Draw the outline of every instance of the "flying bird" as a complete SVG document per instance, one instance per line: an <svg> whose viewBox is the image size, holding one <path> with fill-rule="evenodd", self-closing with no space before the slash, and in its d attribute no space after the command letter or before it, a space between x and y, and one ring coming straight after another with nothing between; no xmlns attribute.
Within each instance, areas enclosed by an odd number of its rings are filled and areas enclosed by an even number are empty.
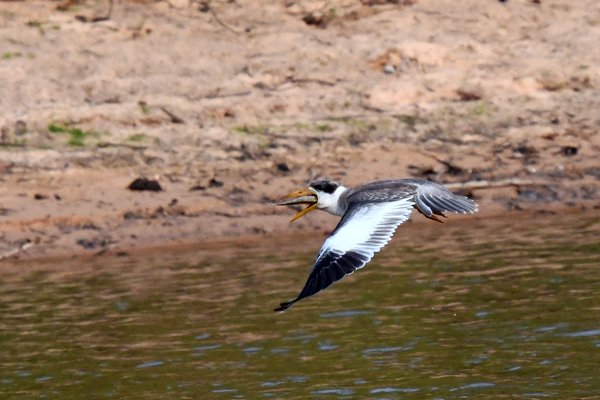
<svg viewBox="0 0 600 400"><path fill-rule="evenodd" d="M298 212L290 222L294 221L314 210L318 209L342 217L335 229L322 245L304 288L294 300L282 303L274 311L284 311L300 300L315 294L367 264L391 239L396 229L411 216L413 208L428 218L442 223L441 217L446 218L445 211L464 214L478 212L478 206L473 200L453 193L443 186L434 182L423 179L405 179L376 181L352 188L348 188L329 178L322 178L311 182L305 189L292 192L275 205L289 205L304 204L308 206Z"/></svg>

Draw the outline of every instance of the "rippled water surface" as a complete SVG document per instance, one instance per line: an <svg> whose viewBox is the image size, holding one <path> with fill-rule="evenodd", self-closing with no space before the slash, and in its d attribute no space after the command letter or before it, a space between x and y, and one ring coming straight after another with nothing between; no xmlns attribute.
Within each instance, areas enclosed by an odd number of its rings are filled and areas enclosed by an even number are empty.
<svg viewBox="0 0 600 400"><path fill-rule="evenodd" d="M281 301L293 298L302 287L323 236L305 237L295 245L286 240L164 253L142 257L98 257L90 261L51 263L0 263L0 399L53 398L227 399L294 398L448 399L461 398L600 398L600 219L592 214L500 220L469 220L402 226L392 243L364 269L281 315L271 311Z"/></svg>

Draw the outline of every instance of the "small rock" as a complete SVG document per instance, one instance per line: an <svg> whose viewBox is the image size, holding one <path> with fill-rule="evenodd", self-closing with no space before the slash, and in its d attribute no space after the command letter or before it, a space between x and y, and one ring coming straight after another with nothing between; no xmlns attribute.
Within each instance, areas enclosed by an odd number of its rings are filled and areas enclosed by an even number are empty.
<svg viewBox="0 0 600 400"><path fill-rule="evenodd" d="M383 69L384 73L390 75L395 74L396 72L396 68L395 66L390 64L386 64Z"/></svg>
<svg viewBox="0 0 600 400"><path fill-rule="evenodd" d="M21 120L17 120L15 123L15 135L17 136L21 136L27 133L28 131L27 126L25 122Z"/></svg>
<svg viewBox="0 0 600 400"><path fill-rule="evenodd" d="M142 214L138 212L130 211L128 211L124 213L123 218L126 220L135 220L142 219L144 218Z"/></svg>
<svg viewBox="0 0 600 400"><path fill-rule="evenodd" d="M558 133L554 132L549 132L551 133L543 134L541 137L546 140L552 141L556 139L559 135Z"/></svg>
<svg viewBox="0 0 600 400"><path fill-rule="evenodd" d="M85 223L77 227L80 229L85 230L100 230L100 228L96 225L94 223L88 222L89 223Z"/></svg>
<svg viewBox="0 0 600 400"><path fill-rule="evenodd" d="M43 200L48 199L48 196L44 194L39 193L35 193L37 194L33 194L35 195L33 196L35 200Z"/></svg>
<svg viewBox="0 0 600 400"><path fill-rule="evenodd" d="M276 169L280 172L286 173L290 171L290 170L289 166L285 163L281 162L282 163L277 163L276 168Z"/></svg>
<svg viewBox="0 0 600 400"><path fill-rule="evenodd" d="M144 178L136 178L128 187L129 190L136 191L153 191L157 192L163 190L157 180L150 179Z"/></svg>
<svg viewBox="0 0 600 400"><path fill-rule="evenodd" d="M208 0L204 0L206 1L200 1L198 5L198 10L203 13L206 13L210 11L210 5Z"/></svg>
<svg viewBox="0 0 600 400"><path fill-rule="evenodd" d="M93 241L85 239L79 239L78 241L77 239L77 244L81 246L85 249L92 249L96 247L96 243Z"/></svg>
<svg viewBox="0 0 600 400"><path fill-rule="evenodd" d="M447 174L455 176L460 175L464 173L464 169L454 164L447 162L445 162L446 172Z"/></svg>
<svg viewBox="0 0 600 400"><path fill-rule="evenodd" d="M202 191L206 190L206 187L202 185L194 185L188 190L191 191Z"/></svg>
<svg viewBox="0 0 600 400"><path fill-rule="evenodd" d="M209 187L213 188L216 187L221 187L225 184L223 182L215 178L211 178L209 182Z"/></svg>
<svg viewBox="0 0 600 400"><path fill-rule="evenodd" d="M83 247L84 249L89 250L94 249L97 247L105 247L109 244L109 240L103 239L95 238L90 240L88 239L79 239L77 240L77 244Z"/></svg>
<svg viewBox="0 0 600 400"><path fill-rule="evenodd" d="M578 152L578 148L573 146L563 146L561 149L562 154L566 156L573 156L577 154Z"/></svg>
<svg viewBox="0 0 600 400"><path fill-rule="evenodd" d="M483 88L479 85L468 84L456 89L456 93L461 101L474 101L479 100L483 98Z"/></svg>
<svg viewBox="0 0 600 400"><path fill-rule="evenodd" d="M421 166L410 164L412 165L408 165L408 170L410 175L416 177L422 178L426 178L431 180L435 180L434 178L439 174L433 167L429 166Z"/></svg>
<svg viewBox="0 0 600 400"><path fill-rule="evenodd" d="M537 150L533 147L525 144L521 144L514 147L513 150L516 153L522 154L524 156L528 157L533 156L537 154Z"/></svg>
<svg viewBox="0 0 600 400"><path fill-rule="evenodd" d="M517 188L518 199L525 202L533 203L540 202L547 203L560 200L557 193L549 187L542 188Z"/></svg>
<svg viewBox="0 0 600 400"><path fill-rule="evenodd" d="M316 26L320 28L326 28L327 24L330 22L330 18L329 18L324 14L322 12L316 11L308 14L303 17L302 20L308 25L312 25Z"/></svg>

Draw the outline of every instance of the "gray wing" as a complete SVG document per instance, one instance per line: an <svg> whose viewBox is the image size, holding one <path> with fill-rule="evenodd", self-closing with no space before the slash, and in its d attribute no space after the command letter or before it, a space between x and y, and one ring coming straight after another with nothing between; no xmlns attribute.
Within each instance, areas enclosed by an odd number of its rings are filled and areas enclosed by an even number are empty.
<svg viewBox="0 0 600 400"><path fill-rule="evenodd" d="M444 212L450 212L466 214L469 213L474 213L478 211L478 205L470 198L460 195L455 194L450 191L444 186L431 181L416 179L412 180L404 180L409 184L416 186L415 203L415 208L428 218L441 222L442 221L434 216L440 215L445 217Z"/></svg>
<svg viewBox="0 0 600 400"><path fill-rule="evenodd" d="M445 217L444 212L452 212L464 214L478 212L478 205L472 200L465 196L454 194L442 185L425 179L400 179L398 180L386 180L373 182L351 189L347 198L350 205L353 202L369 202L373 203L399 200L408 196L414 196L415 208L428 218L442 222L435 215L440 215Z"/></svg>

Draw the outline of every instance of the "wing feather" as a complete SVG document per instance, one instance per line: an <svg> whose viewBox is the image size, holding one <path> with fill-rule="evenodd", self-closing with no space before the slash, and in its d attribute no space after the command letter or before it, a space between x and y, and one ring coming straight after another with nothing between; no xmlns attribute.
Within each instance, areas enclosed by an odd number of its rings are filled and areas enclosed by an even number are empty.
<svg viewBox="0 0 600 400"><path fill-rule="evenodd" d="M415 197L415 201L417 209L426 216L430 217L434 214L446 212L452 212L464 214L478 212L477 204L471 199L460 195L454 194L443 186L436 183L424 180L411 180L417 188Z"/></svg>
<svg viewBox="0 0 600 400"><path fill-rule="evenodd" d="M312 270L304 287L296 299L281 304L275 311L284 311L303 298L311 296L328 287L335 282L363 267L371 260L374 255L390 241L397 227L410 217L414 203L413 195L395 201L372 203L366 203L358 201L349 203L348 208L334 231L326 240L320 250Z"/></svg>

